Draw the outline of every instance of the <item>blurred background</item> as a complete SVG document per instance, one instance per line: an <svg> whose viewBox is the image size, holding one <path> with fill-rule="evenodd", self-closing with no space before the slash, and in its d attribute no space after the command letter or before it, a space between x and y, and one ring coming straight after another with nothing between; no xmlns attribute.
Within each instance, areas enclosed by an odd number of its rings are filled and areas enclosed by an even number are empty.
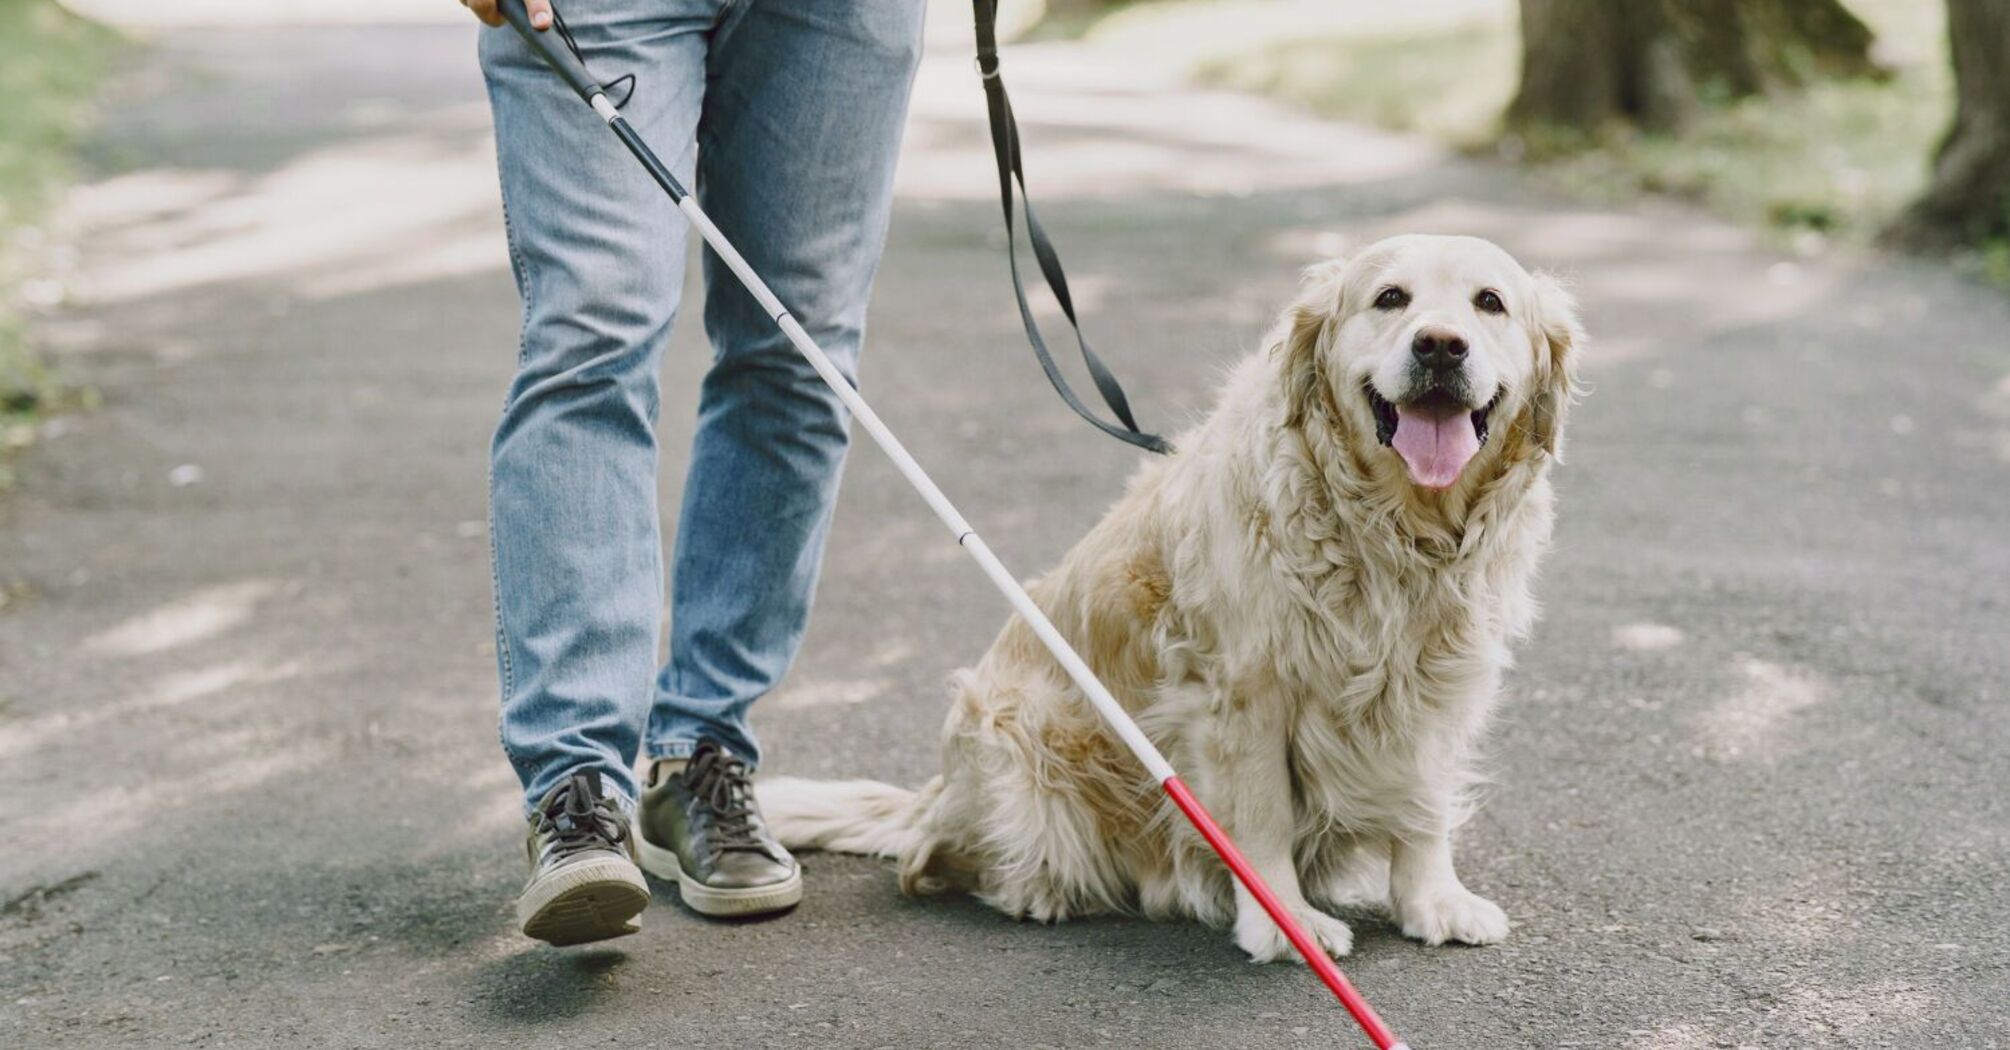
<svg viewBox="0 0 2010 1050"><path fill-rule="evenodd" d="M1206 411L1224 367L1252 349L1307 264L1400 231L1480 234L1571 280L1587 311L1590 395L1574 416L1544 622L1510 674L1488 803L1459 840L1466 881L1507 907L1517 934L1499 949L1425 951L1363 912L1349 972L1416 1047L2002 1047L2010 1027L2010 645L2010 6L1994 0L1168 0L1008 2L1005 71L1024 130L1031 193L1065 254L1084 321L1151 430L1173 430ZM1356 1046L1350 1024L1294 969L1245 965L1221 931L1114 919L1019 927L965 900L905 901L880 862L813 856L805 905L781 921L718 927L681 911L664 887L641 935L592 951L536 949L509 930L508 904L522 878L516 784L498 749L485 498L486 446L518 346L473 20L451 0L0 0L0 659L0 1046L650 1046ZM1117 494L1137 454L1082 427L1048 390L1017 331L966 5L933 1L863 378L866 392L1016 572L1052 565ZM755 716L775 770L920 782L931 770L945 674L980 654L1005 612L875 450L852 457L811 634L793 677ZM665 357L663 506L675 508L705 346L687 317Z"/></svg>

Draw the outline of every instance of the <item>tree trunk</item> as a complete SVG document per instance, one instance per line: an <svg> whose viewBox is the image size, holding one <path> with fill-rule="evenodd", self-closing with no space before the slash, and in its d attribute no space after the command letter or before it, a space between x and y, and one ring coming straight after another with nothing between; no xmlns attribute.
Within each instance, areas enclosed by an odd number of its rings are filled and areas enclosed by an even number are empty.
<svg viewBox="0 0 2010 1050"><path fill-rule="evenodd" d="M1523 66L1520 89L1507 114L1509 128L1523 132L1545 128L1592 135L1620 126L1663 131L1679 129L1705 103L1797 88L1817 76L1877 75L1882 72L1869 56L1872 32L1836 0L1522 0Z"/></svg>
<svg viewBox="0 0 2010 1050"><path fill-rule="evenodd" d="M1937 252L1978 245L1992 238L2010 238L2010 5L2000 0L1948 0L1949 27L1957 90L1957 107L1954 122L1935 155L1933 179L1928 189L1887 233L1887 243L1915 250Z"/></svg>

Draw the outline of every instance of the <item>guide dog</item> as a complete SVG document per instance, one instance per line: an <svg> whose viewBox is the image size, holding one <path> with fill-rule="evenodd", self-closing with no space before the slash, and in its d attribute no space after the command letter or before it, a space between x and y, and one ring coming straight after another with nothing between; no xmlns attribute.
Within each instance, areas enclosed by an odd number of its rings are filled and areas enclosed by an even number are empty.
<svg viewBox="0 0 2010 1050"><path fill-rule="evenodd" d="M1350 951L1351 929L1326 909L1370 898L1385 906L1406 935L1430 944L1499 942L1510 930L1504 910L1466 888L1453 867L1452 835L1471 812L1476 756L1514 642L1527 634L1538 611L1530 590L1553 524L1552 482L1584 341L1573 300L1561 286L1481 239L1407 235L1379 241L1348 260L1315 265L1261 349L1235 367L1211 416L1177 440L1175 454L1143 466L1105 517L1030 593L1171 760L1288 907L1333 955ZM940 774L915 793L878 783L763 779L756 788L769 821L786 845L896 857L902 888L916 894L963 888L1011 915L1048 922L1111 910L1232 925L1236 943L1260 962L1290 954L1283 934L1167 802L1016 615L978 663L953 675Z"/></svg>

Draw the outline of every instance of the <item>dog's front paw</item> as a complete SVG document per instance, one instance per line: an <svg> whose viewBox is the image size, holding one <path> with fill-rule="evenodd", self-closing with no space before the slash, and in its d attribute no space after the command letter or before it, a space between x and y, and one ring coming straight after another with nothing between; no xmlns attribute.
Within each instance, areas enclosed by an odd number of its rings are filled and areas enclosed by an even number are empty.
<svg viewBox="0 0 2010 1050"><path fill-rule="evenodd" d="M1249 955L1254 962L1265 963L1296 957L1296 951L1278 925L1259 906L1239 909L1235 925L1236 944ZM1345 922L1309 907L1294 910L1294 916L1302 927L1333 957L1344 957L1352 950L1352 931Z"/></svg>
<svg viewBox="0 0 2010 1050"><path fill-rule="evenodd" d="M1505 912L1492 902L1460 887L1403 902L1395 909L1404 935L1434 946L1450 942L1481 945L1498 943L1506 938L1510 925Z"/></svg>

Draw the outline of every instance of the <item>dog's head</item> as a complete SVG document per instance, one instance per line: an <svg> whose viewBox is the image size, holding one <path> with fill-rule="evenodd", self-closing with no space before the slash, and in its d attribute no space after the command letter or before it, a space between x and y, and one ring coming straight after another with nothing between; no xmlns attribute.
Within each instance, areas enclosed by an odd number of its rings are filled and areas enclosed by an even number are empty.
<svg viewBox="0 0 2010 1050"><path fill-rule="evenodd" d="M1409 235L1378 241L1350 260L1323 264L1309 271L1305 293L1293 309L1280 350L1292 420L1303 424L1315 406L1348 436L1370 439L1420 489L1441 492L1536 450L1554 457L1560 450L1563 415L1576 391L1576 349L1583 340L1573 301L1551 277L1529 273L1501 248L1479 238Z"/></svg>

